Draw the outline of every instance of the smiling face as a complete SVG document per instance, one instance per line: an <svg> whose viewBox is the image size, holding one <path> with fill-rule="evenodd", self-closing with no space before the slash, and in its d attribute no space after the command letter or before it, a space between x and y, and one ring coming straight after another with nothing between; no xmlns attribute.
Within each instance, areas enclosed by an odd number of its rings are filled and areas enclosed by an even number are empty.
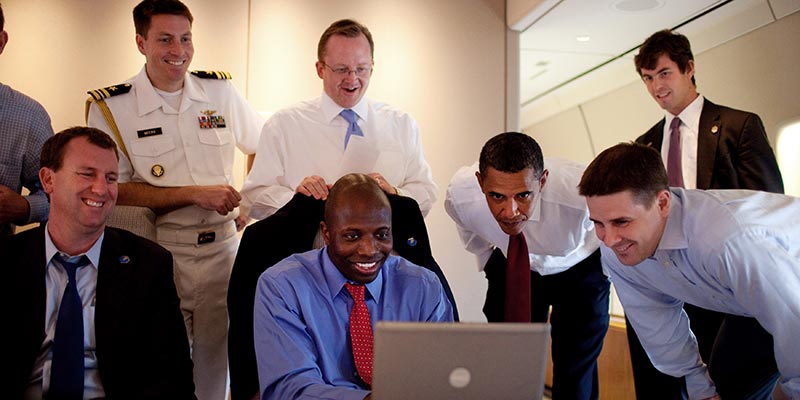
<svg viewBox="0 0 800 400"><path fill-rule="evenodd" d="M326 221L322 223L322 231L329 257L337 268L348 280L362 284L372 282L377 276L382 266L392 249L393 244L391 229L391 210L383 200L373 196L363 194L346 199L340 199L334 212L329 217L326 211Z"/></svg>
<svg viewBox="0 0 800 400"><path fill-rule="evenodd" d="M370 45L363 33L355 37L349 37L342 35L334 35L329 38L326 45L323 60L316 63L316 68L318 75L322 80L325 93L338 105L345 108L351 108L357 104L367 91L372 72L373 63ZM333 70L348 69L348 73L338 73ZM354 71L362 69L364 73L360 75Z"/></svg>
<svg viewBox="0 0 800 400"><path fill-rule="evenodd" d="M590 213L590 219L594 222L596 234L601 241L614 252L621 263L628 266L635 266L654 254L663 234L665 228L670 206L670 192L666 190L659 191L652 203L644 204L637 200L630 190L607 195L585 197Z"/></svg>
<svg viewBox="0 0 800 400"><path fill-rule="evenodd" d="M641 68L640 72L642 79L646 86L648 91L662 109L666 110L673 115L677 115L691 103L698 95L696 88L692 82L692 78L694 74L694 64L693 60L689 60L685 71L681 72L679 66L666 54L661 54L659 57L655 67L652 69Z"/></svg>
<svg viewBox="0 0 800 400"><path fill-rule="evenodd" d="M114 149L104 149L91 143L84 137L78 137L71 140L66 144L61 167L57 171L44 166L40 171L40 178L45 191L49 195L51 207L49 223L58 229L86 237L99 237L105 226L105 222L112 211L117 199L118 160Z"/></svg>
<svg viewBox="0 0 800 400"><path fill-rule="evenodd" d="M194 50L192 40L191 23L187 17L181 15L163 14L153 15L145 38L137 33L136 42L139 50L146 58L146 68L147 74L153 86L159 89L169 92L174 92L182 88L185 75L192 60Z"/></svg>
<svg viewBox="0 0 800 400"><path fill-rule="evenodd" d="M534 210L535 199L545 185L548 174L547 170L543 171L541 178L537 179L533 168L525 168L515 173L502 172L489 166L484 175L476 174L481 189L485 196L490 210L503 232L510 235L519 234L524 228L526 222Z"/></svg>

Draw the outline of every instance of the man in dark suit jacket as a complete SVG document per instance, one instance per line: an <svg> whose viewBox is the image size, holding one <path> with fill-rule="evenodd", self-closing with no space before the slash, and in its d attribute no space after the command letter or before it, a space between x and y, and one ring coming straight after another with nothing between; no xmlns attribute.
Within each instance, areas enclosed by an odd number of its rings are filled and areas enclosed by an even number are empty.
<svg viewBox="0 0 800 400"><path fill-rule="evenodd" d="M247 227L242 238L231 275L228 293L229 330L228 349L232 399L237 400L249 399L258 394L259 386L254 344L253 328L255 292L258 279L266 269L293 254L311 250L324 216L325 201L297 192L290 201L272 215ZM455 301L450 287L441 269L432 256L429 238L421 211L416 201L409 197L387 194L392 210L393 248L395 252L413 263L433 271L439 278L446 295L450 301L456 322L458 317Z"/></svg>
<svg viewBox="0 0 800 400"><path fill-rule="evenodd" d="M0 240L0 252L5 258L5 288L1 291L6 309L8 345L3 360L5 373L0 384L1 398L87 398L104 397L110 399L195 399L189 346L172 274L172 258L169 252L154 243L123 230L105 227L105 221L117 201L117 156L114 141L101 131L91 128L77 127L65 130L47 141L43 147L40 176L43 186L51 201L49 224ZM59 386L54 384L57 364L63 359L53 356L55 345L63 335L57 322L63 293L69 292L69 285L75 285L79 294L83 321L83 360L76 359L84 374L75 374L78 392L56 393ZM61 257L84 256L90 263L77 269L75 283L68 277Z"/></svg>
<svg viewBox="0 0 800 400"><path fill-rule="evenodd" d="M666 30L655 33L644 42L634 60L636 68L652 97L665 112L665 117L635 141L654 147L660 151L665 164L670 168L668 163L673 120L678 119L677 126L680 145L680 176L684 187L691 189L747 189L783 193L783 182L774 153L770 145L762 122L758 115L715 104L701 96L697 91L694 78L695 66L689 41L685 36ZM685 397L684 380L665 375L655 369L643 349L629 323L627 329L634 374L637 397L641 399L672 399ZM690 318L691 328L697 338L702 358L707 364L724 315L686 304L684 308ZM754 326L753 331L766 333Z"/></svg>

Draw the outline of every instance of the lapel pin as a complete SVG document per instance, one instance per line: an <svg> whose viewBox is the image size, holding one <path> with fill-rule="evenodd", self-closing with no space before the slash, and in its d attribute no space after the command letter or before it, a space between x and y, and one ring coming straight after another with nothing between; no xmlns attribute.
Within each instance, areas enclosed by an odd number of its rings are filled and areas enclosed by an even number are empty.
<svg viewBox="0 0 800 400"><path fill-rule="evenodd" d="M715 126L712 126L711 131L712 134L716 134L718 132L719 128L717 125L713 125Z"/></svg>
<svg viewBox="0 0 800 400"><path fill-rule="evenodd" d="M130 257L126 255L123 255L119 257L119 260L120 264L128 264L130 261Z"/></svg>
<svg viewBox="0 0 800 400"><path fill-rule="evenodd" d="M416 246L417 242L417 240L413 237L411 237L407 239L407 244L412 247Z"/></svg>

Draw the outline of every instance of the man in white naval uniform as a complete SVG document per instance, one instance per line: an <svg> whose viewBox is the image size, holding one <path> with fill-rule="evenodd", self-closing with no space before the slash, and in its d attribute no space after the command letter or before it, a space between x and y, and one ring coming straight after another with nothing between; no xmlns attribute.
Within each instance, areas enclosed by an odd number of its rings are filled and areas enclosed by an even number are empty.
<svg viewBox="0 0 800 400"><path fill-rule="evenodd" d="M232 170L235 146L248 154L254 153L264 120L234 88L225 73L187 72L193 53L191 28L193 19L187 7L178 0L161 1L144 0L133 10L137 45L147 61L139 74L124 84L90 92L94 98L88 113L88 125L102 129L111 135L120 146L119 177L119 204L149 207L157 214L157 241L173 253L175 265L175 279L191 344L198 399L226 399L227 381L227 310L226 299L229 276L238 246L237 225L244 226L244 216L240 217L237 209L241 196L233 187Z"/></svg>

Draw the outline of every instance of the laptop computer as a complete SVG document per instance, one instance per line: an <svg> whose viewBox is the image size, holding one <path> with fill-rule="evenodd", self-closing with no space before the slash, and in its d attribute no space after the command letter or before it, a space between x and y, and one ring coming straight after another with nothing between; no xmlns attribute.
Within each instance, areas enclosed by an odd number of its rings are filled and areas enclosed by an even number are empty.
<svg viewBox="0 0 800 400"><path fill-rule="evenodd" d="M396 322L381 321L376 323L372 391L372 397L377 400L412 399L542 399L550 339L550 325L545 323L434 323Z"/></svg>

